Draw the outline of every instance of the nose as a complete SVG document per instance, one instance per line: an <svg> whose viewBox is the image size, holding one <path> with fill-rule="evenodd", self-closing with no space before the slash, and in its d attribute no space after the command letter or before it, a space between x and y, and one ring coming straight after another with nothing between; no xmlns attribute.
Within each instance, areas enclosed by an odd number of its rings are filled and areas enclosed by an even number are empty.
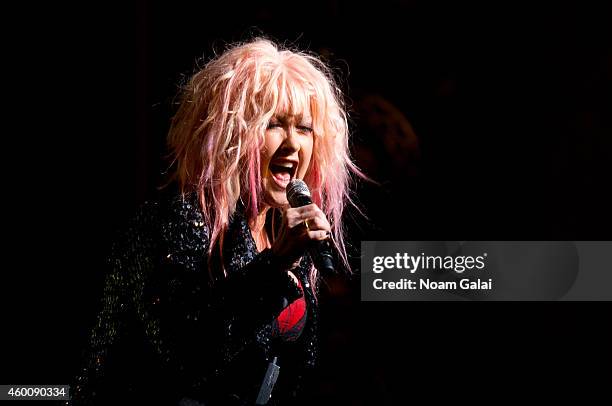
<svg viewBox="0 0 612 406"><path fill-rule="evenodd" d="M301 147L299 140L299 135L296 128L293 126L288 126L285 131L285 137L281 146L282 151L288 153L294 153L299 151Z"/></svg>

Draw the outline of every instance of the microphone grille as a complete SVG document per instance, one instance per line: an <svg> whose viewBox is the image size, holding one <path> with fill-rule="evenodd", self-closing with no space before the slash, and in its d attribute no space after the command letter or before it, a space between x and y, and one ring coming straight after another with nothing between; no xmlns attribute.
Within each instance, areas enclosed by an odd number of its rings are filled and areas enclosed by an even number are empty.
<svg viewBox="0 0 612 406"><path fill-rule="evenodd" d="M308 187L304 181L296 178L290 181L286 188L287 200L291 203L298 196L306 196L310 197L311 195Z"/></svg>

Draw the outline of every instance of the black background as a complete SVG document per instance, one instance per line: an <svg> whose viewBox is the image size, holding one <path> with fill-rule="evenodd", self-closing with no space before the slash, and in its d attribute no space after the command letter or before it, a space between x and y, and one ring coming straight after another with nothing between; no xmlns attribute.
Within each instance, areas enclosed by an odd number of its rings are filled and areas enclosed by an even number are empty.
<svg viewBox="0 0 612 406"><path fill-rule="evenodd" d="M197 57L206 60L229 43L259 34L327 55L353 105L364 95L378 95L396 106L411 124L419 142L419 159L409 163L409 176L388 167L376 173L381 186L361 185L359 197L371 220L351 229L351 239L406 240L611 240L612 200L610 196L612 56L609 10L595 2L488 5L418 1L381 1L360 5L347 1L218 3L195 2L139 3L114 5L104 2L71 5L29 4L4 12L5 66L4 165L5 238L4 295L2 383L63 384L72 380L101 293L102 261L113 233L159 185L164 164L161 157L178 84L193 71ZM520 395L529 387L544 398L576 389L579 381L597 382L597 368L610 365L610 306L599 303L360 303L356 277L331 281L322 298L323 346L321 375L312 396L339 404L402 404L420 394L468 400L488 389L499 389L501 395ZM352 117L356 145L373 146L357 112Z"/></svg>

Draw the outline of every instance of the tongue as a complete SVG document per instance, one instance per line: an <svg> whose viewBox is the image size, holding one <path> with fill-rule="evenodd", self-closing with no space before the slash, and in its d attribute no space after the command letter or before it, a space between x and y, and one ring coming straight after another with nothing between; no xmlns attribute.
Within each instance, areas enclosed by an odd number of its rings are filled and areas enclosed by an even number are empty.
<svg viewBox="0 0 612 406"><path fill-rule="evenodd" d="M277 180L284 182L289 182L290 180L290 173L288 172L282 171L280 172L274 172L273 175Z"/></svg>

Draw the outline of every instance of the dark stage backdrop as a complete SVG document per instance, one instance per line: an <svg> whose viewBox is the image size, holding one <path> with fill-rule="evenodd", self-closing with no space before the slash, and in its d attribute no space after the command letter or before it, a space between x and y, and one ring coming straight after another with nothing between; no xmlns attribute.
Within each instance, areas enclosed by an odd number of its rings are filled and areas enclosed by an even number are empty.
<svg viewBox="0 0 612 406"><path fill-rule="evenodd" d="M339 1L280 2L141 2L25 5L4 15L11 73L4 77L10 92L4 130L4 203L8 203L5 233L5 305L2 383L68 383L81 362L79 356L101 294L102 262L113 234L162 181L165 136L178 87L200 59L204 61L229 43L261 34L324 55L338 75L349 102L356 160L380 185L361 184L357 195L371 220L352 220L350 238L357 248L360 240L610 240L612 225L610 182L612 155L612 56L609 11L597 2L576 1L537 6L532 4L472 5L414 0L365 2ZM321 375L311 396L341 405L402 404L420 394L467 399L491 387L514 393L531 387L543 396L560 387L572 391L578 378L596 379L594 368L609 364L609 306L595 303L360 303L357 277L329 280L322 299L323 330ZM519 383L510 372L519 369Z"/></svg>

